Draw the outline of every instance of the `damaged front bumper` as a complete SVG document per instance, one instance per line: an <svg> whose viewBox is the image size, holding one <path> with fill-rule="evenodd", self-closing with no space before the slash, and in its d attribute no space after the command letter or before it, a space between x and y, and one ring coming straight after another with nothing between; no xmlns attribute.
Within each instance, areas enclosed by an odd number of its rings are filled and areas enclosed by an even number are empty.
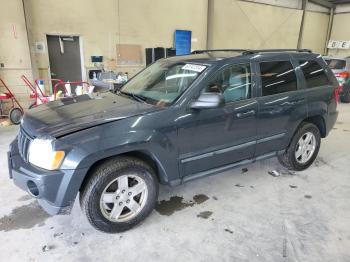
<svg viewBox="0 0 350 262"><path fill-rule="evenodd" d="M83 169L69 170L61 170L49 171L34 166L24 161L19 154L18 149L17 140L15 140L11 143L8 155L9 175L11 179L13 179L15 185L26 191L32 196L37 199L42 208L50 215L63 214L69 214L75 200L78 191L77 186L74 182L74 177L79 176L79 177L84 176L87 170Z"/></svg>

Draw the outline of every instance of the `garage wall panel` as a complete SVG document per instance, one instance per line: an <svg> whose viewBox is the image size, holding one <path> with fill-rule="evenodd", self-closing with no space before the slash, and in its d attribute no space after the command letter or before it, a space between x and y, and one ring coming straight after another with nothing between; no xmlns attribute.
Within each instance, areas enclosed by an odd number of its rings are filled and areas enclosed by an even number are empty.
<svg viewBox="0 0 350 262"><path fill-rule="evenodd" d="M117 37L117 19L116 15L117 11L117 1L113 0L96 1L92 0L75 0L65 1L43 0L26 0L25 5L28 21L29 34L31 34L32 44L32 48L35 42L43 42L46 44L46 34L57 35L78 35L82 38L84 54L84 60L87 66L92 66L90 59L90 55L104 55L107 59L115 57L115 44ZM49 65L48 55L46 46L46 52L35 54L36 65L40 70L43 75L45 70Z"/></svg>
<svg viewBox="0 0 350 262"><path fill-rule="evenodd" d="M148 47L173 47L173 37L175 29L192 30L192 49L205 49L207 45L207 26L208 0L179 0L175 1L169 0L119 0L119 17L118 40L122 44L138 44L142 46L143 65L139 66L118 66L118 69L131 72L132 76L144 67L145 61L145 56L144 49Z"/></svg>
<svg viewBox="0 0 350 262"><path fill-rule="evenodd" d="M308 11L305 16L304 27L302 42L302 48L306 48L311 49L315 52L319 53L323 53L325 45L327 35L327 31L329 19L329 14L316 12L312 12Z"/></svg>
<svg viewBox="0 0 350 262"><path fill-rule="evenodd" d="M168 47L173 47L173 36L175 29L192 30L192 49L198 49L205 48L207 35L207 0L179 0L175 1L169 0L120 0L120 41L127 43L136 43L140 44L144 47L155 47L159 46Z"/></svg>
<svg viewBox="0 0 350 262"><path fill-rule="evenodd" d="M145 47L173 46L173 34L176 29L182 29L193 30L193 48L206 48L207 8L207 0L180 0L176 1L168 0L107 0L101 1L85 0L58 1L54 0L26 0L25 4L29 23L29 29L33 46L35 42L46 42L46 34L80 35L83 43L85 67L89 68L94 66L90 61L90 55L104 55L106 65L108 60L116 61L116 44L140 44L143 51ZM40 54L35 54L35 61L38 68L38 74L43 77L47 77L49 64L47 52ZM133 75L145 66L144 52L142 52L144 64L137 66L119 66L116 70L127 71Z"/></svg>
<svg viewBox="0 0 350 262"><path fill-rule="evenodd" d="M212 0L210 3L208 42L209 48L295 48L297 44L302 14L302 10L253 3L233 0L222 0L218 1Z"/></svg>
<svg viewBox="0 0 350 262"><path fill-rule="evenodd" d="M330 39L333 40L350 40L350 29L348 25L350 24L350 13L339 13L334 15L334 17L331 35ZM329 55L343 57L350 56L350 49L329 49ZM349 6L349 11L350 9L350 4Z"/></svg>
<svg viewBox="0 0 350 262"><path fill-rule="evenodd" d="M32 74L31 57L30 57L28 41L22 1L20 0L13 0L9 1L5 0L0 0L1 11L0 20L0 63L4 63L4 68L0 68L0 78L2 78L21 103L24 108L28 107L30 103L29 99L29 91L20 79L21 74L26 74L31 78ZM0 84L0 93L5 92L6 91Z"/></svg>

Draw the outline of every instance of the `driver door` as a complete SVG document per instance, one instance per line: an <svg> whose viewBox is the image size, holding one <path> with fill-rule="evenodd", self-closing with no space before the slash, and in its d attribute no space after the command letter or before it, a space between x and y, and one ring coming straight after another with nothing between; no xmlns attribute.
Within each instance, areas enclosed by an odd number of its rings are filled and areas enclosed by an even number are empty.
<svg viewBox="0 0 350 262"><path fill-rule="evenodd" d="M257 133L256 128L256 115L258 108L258 104L253 91L252 76L249 62L246 64L235 64L227 66L222 69L212 78L207 83L200 93L220 92L223 96L225 100L224 106L216 108L198 109L188 109L186 116L180 120L178 132L179 132L179 150L180 166L183 172L183 176L205 175L206 171L218 168L224 168L236 162L254 157Z"/></svg>

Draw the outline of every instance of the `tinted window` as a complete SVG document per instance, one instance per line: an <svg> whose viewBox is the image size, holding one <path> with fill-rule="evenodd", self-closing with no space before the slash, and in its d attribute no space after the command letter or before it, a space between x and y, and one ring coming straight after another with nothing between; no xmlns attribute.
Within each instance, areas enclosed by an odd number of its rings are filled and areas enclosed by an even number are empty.
<svg viewBox="0 0 350 262"><path fill-rule="evenodd" d="M322 86L330 84L327 76L324 70L316 61L310 60L309 61L305 60L301 60L300 62L299 60L300 67L305 76L307 88L310 88Z"/></svg>
<svg viewBox="0 0 350 262"><path fill-rule="evenodd" d="M238 65L234 65L227 67L218 73L216 77L209 83L208 87L204 89L204 92L218 92L222 93L225 99L225 102L229 102L247 99L251 97L251 75L250 66L247 64L240 64Z"/></svg>
<svg viewBox="0 0 350 262"><path fill-rule="evenodd" d="M290 61L272 61L270 62L264 62L260 63L260 67L262 86L262 95L265 96L281 93L297 90L297 83L295 71Z"/></svg>
<svg viewBox="0 0 350 262"><path fill-rule="evenodd" d="M325 60L328 65L330 69L340 70L345 69L346 65L346 61L345 60L337 59L325 59Z"/></svg>

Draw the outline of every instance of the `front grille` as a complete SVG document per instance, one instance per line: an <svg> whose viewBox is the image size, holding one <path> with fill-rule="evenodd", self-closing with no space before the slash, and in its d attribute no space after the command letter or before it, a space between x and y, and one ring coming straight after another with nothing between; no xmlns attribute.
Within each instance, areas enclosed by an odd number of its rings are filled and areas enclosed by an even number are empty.
<svg viewBox="0 0 350 262"><path fill-rule="evenodd" d="M18 141L18 148L20 156L24 159L25 162L28 162L28 150L30 143L32 140L32 139L21 127L17 137Z"/></svg>

